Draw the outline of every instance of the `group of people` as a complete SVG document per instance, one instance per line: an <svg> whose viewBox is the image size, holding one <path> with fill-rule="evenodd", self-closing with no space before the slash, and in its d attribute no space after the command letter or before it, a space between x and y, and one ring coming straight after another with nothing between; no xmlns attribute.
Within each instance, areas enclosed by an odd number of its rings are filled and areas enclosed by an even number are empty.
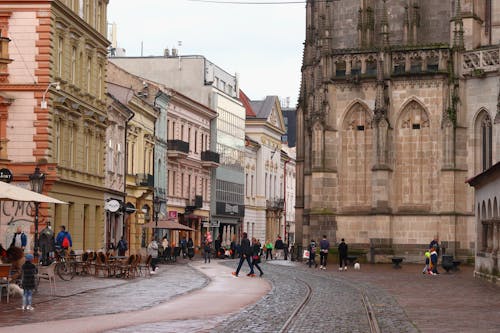
<svg viewBox="0 0 500 333"><path fill-rule="evenodd" d="M424 253L425 261L425 266L423 270L422 271L423 274L435 275L439 274L437 267L438 263L438 259L440 252L439 240L436 236L430 243L429 245L429 249Z"/></svg>
<svg viewBox="0 0 500 333"><path fill-rule="evenodd" d="M275 259L280 259L278 258L284 257L285 245L281 237L281 236L278 235L276 240L274 243L270 240L268 239L264 246L264 249L266 253L266 260L270 259L273 260L273 250L275 250Z"/></svg>
<svg viewBox="0 0 500 333"><path fill-rule="evenodd" d="M251 271L246 275L252 278L256 276L254 268L257 268L259 272L261 277L265 274L259 265L261 261L262 246L260 242L253 236L251 244L246 232L243 232L242 237L240 248L240 257L238 265L236 271L231 273L233 276L238 277L242 266L245 260L248 264Z"/></svg>
<svg viewBox="0 0 500 333"><path fill-rule="evenodd" d="M32 296L36 286L37 266L33 263L34 255L30 253L23 255L28 244L28 236L23 232L22 227L18 226L14 234L9 248L6 250L0 245L0 261L5 261L13 264L13 269L21 272L12 275L12 279L20 279L23 290L23 296L21 309L30 311L34 310L32 303ZM39 243L42 250L42 262L47 262L50 253L54 248L59 251L67 251L72 245L72 241L70 233L66 229L64 225L60 226L60 231L54 239L50 224L40 233ZM24 255L24 264L21 262Z"/></svg>
<svg viewBox="0 0 500 333"><path fill-rule="evenodd" d="M330 248L330 244L325 234L322 239L319 243L320 265L319 269L326 270L329 250ZM338 246L339 262L339 271L347 270L348 247L346 243L344 238L342 238ZM313 238L308 247L308 251L309 255L308 260L308 266L311 267L314 265L316 269L319 266L316 260L317 244Z"/></svg>

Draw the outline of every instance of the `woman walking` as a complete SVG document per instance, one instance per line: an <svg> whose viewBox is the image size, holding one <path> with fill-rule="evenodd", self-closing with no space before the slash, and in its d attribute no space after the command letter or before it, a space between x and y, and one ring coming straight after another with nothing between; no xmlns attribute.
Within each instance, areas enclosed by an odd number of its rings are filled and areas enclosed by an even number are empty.
<svg viewBox="0 0 500 333"><path fill-rule="evenodd" d="M262 270L259 265L260 261L261 245L254 236L252 239L252 259L251 272L247 275L253 277L255 276L254 270L254 266L255 267L259 270L260 274L259 276L262 277L264 273Z"/></svg>

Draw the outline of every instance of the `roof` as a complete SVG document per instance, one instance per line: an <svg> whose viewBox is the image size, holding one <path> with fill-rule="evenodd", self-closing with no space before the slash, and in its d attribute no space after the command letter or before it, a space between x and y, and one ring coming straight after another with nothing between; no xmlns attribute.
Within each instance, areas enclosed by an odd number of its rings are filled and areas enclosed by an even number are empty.
<svg viewBox="0 0 500 333"><path fill-rule="evenodd" d="M112 82L107 82L107 89L108 93L114 97L117 100L124 105L127 105L134 95L134 91L130 88L127 88L119 85Z"/></svg>
<svg viewBox="0 0 500 333"><path fill-rule="evenodd" d="M267 119L270 115L276 102L277 96L267 96L264 100L260 101L250 101L250 104L253 110L256 115L256 118L265 119Z"/></svg>
<svg viewBox="0 0 500 333"><path fill-rule="evenodd" d="M480 185L483 181L489 178L497 173L500 177L500 162L497 162L497 163L488 169L481 173L465 181L469 184L469 185L475 187L476 185Z"/></svg>
<svg viewBox="0 0 500 333"><path fill-rule="evenodd" d="M239 98L245 108L246 112L246 117L256 117L256 115L253 110L251 105L251 101L250 100L244 92L240 89L240 94Z"/></svg>

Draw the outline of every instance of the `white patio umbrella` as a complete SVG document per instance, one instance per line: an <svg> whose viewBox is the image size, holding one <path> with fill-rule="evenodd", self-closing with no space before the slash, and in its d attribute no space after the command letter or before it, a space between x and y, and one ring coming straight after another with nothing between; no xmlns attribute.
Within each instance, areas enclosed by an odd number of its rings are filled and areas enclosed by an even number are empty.
<svg viewBox="0 0 500 333"><path fill-rule="evenodd" d="M67 204L67 203L51 197L16 186L0 181L0 200L23 201L31 202L50 203L63 204Z"/></svg>

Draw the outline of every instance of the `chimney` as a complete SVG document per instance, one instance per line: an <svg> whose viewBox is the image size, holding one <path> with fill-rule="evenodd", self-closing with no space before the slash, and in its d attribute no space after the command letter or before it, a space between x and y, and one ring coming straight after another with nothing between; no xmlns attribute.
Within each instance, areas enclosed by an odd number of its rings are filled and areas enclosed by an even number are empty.
<svg viewBox="0 0 500 333"><path fill-rule="evenodd" d="M167 48L165 48L164 51L164 57L169 57L170 55L169 49Z"/></svg>

